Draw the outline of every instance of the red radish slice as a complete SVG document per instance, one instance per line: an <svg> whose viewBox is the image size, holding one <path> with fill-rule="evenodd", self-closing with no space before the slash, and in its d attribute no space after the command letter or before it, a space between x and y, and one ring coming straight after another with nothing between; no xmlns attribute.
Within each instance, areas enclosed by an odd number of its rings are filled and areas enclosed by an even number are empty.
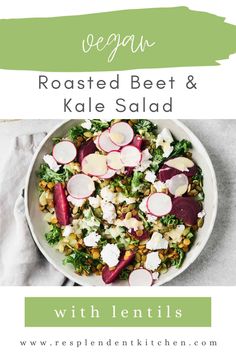
<svg viewBox="0 0 236 354"><path fill-rule="evenodd" d="M106 130L99 136L98 140L98 144L101 150L108 153L112 151L117 151L121 148L117 145L110 139L109 132L110 131Z"/></svg>
<svg viewBox="0 0 236 354"><path fill-rule="evenodd" d="M127 145L133 140L134 136L134 132L130 125L128 123L124 122L118 122L111 126L110 131L109 130L111 140L117 145L121 146L125 146Z"/></svg>
<svg viewBox="0 0 236 354"><path fill-rule="evenodd" d="M117 151L111 151L113 152L109 152L107 156L107 164L110 169L114 170L118 170L124 167L124 166L121 160L121 153Z"/></svg>
<svg viewBox="0 0 236 354"><path fill-rule="evenodd" d="M94 176L98 176L98 177L103 175L106 174L108 167L107 169L107 165L106 156L100 154L94 153L95 154L90 154L85 157L82 162L82 172L88 175Z"/></svg>
<svg viewBox="0 0 236 354"><path fill-rule="evenodd" d="M169 180L166 183L170 193L176 197L181 196L187 192L189 182L188 181L188 177L184 174L179 174L175 176L174 176Z"/></svg>
<svg viewBox="0 0 236 354"><path fill-rule="evenodd" d="M76 174L70 178L67 184L67 190L70 195L74 198L79 199L83 199L88 197L93 193L95 189L95 185L94 182L91 177L88 176L83 174Z"/></svg>
<svg viewBox="0 0 236 354"><path fill-rule="evenodd" d="M56 144L53 149L53 153L52 153L55 160L59 163L63 164L67 164L71 162L76 158L77 154L77 150L75 146L72 142L65 140L66 141L62 141Z"/></svg>
<svg viewBox="0 0 236 354"><path fill-rule="evenodd" d="M151 286L153 283L153 278L151 272L146 269L142 268L138 269L136 269L131 272L129 276L129 285L132 286Z"/></svg>
<svg viewBox="0 0 236 354"><path fill-rule="evenodd" d="M103 175L98 178L102 179L109 179L113 177L116 173L116 171L112 169L108 169L106 173L106 174Z"/></svg>
<svg viewBox="0 0 236 354"><path fill-rule="evenodd" d="M178 158L171 159L164 163L169 167L171 167L176 169L182 172L187 171L189 171L189 168L192 168L194 165L193 161L185 157L176 157Z"/></svg>
<svg viewBox="0 0 236 354"><path fill-rule="evenodd" d="M90 154L95 153L96 150L97 152L97 148L95 142L94 143L93 139L89 139L89 140L85 142L82 144L81 145L78 151L78 162L81 164L83 160L86 156Z"/></svg>
<svg viewBox="0 0 236 354"><path fill-rule="evenodd" d="M137 166L140 162L142 157L140 150L137 147L130 145L123 147L121 151L121 160L125 167L133 167Z"/></svg>
<svg viewBox="0 0 236 354"><path fill-rule="evenodd" d="M153 194L149 196L146 203L149 213L155 216L160 217L170 213L170 212L172 208L172 202L170 196L167 195L163 193L160 193L156 192L158 193L153 193Z"/></svg>
<svg viewBox="0 0 236 354"><path fill-rule="evenodd" d="M70 222L70 211L69 204L67 200L64 188L62 184L61 183L57 183L54 187L53 194L53 198L55 211L57 219L60 225L68 225Z"/></svg>

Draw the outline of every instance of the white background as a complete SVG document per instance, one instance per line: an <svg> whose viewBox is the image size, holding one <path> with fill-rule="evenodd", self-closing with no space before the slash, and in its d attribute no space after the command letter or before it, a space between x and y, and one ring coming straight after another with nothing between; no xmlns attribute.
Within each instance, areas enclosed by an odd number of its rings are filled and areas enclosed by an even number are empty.
<svg viewBox="0 0 236 354"><path fill-rule="evenodd" d="M175 354L183 353L190 354L194 353L235 354L235 297L236 293L235 288L211 287L212 288L200 287L178 287L126 288L124 293L124 288L115 288L108 287L104 288L76 287L51 288L35 287L7 288L3 287L1 291L0 315L1 333L1 351L6 354L15 353L93 353L122 353L125 351L129 353L177 353ZM24 296L144 296L212 296L212 328L24 328ZM165 347L130 347L126 349L121 347L102 347L98 348L84 347L77 348L66 346L41 348L40 346L32 347L28 346L24 347L20 347L19 340L47 340L51 343L57 340L61 341L66 340L77 340L82 341L86 338L89 340L105 340L111 338L114 340L144 339L153 340L163 340L168 339L169 342L184 340L189 344L198 341L199 346L187 345L184 347L170 345ZM208 342L213 340L217 341L217 347L212 347L208 345L203 346L199 344L203 341Z"/></svg>
<svg viewBox="0 0 236 354"><path fill-rule="evenodd" d="M148 96L148 100L164 102L172 94L168 90L160 91L156 89L139 91L129 91L126 86L129 73L138 74L144 79L151 79L156 80L161 79L168 80L172 74L176 81L176 88L173 93L173 113L153 113L152 118L236 118L235 102L236 62L236 55L231 55L230 59L222 61L220 66L187 68L175 68L152 70L141 70L121 72L122 89L118 96L124 96L130 102L137 101L144 95ZM38 91L38 78L39 72L23 71L10 71L0 70L0 95L1 99L0 112L0 119L11 118L55 118L98 117L98 113L92 112L91 114L63 113L63 97L72 97L78 101L86 102L92 92L78 90L70 91L66 90ZM83 1L65 0L49 0L36 1L24 0L18 1L9 0L0 4L0 18L32 17L45 17L109 11L119 9L165 6L187 6L191 9L204 11L225 17L227 22L236 24L235 0L213 1L208 0L190 1L167 0L163 1L133 1L87 0ZM110 90L94 90L92 94L95 101L101 102L105 101L107 107L102 117L119 116L111 102L117 97L117 93ZM56 78L61 80L69 78L84 79L88 77L87 73L52 73L48 75L52 80ZM186 91L185 87L186 79L189 74L193 74L199 86L197 91ZM107 80L114 78L114 73L93 73L94 79L103 78ZM148 113L141 113L135 116L144 117L151 117ZM128 111L125 116L132 116Z"/></svg>
<svg viewBox="0 0 236 354"><path fill-rule="evenodd" d="M44 329L24 328L24 296L64 296L106 295L115 296L124 295L124 289L108 288L81 288L77 287L63 288L45 288L41 287L15 288L2 287L0 298L0 348L3 353L25 353L42 352L42 347L23 349L18 347L18 339L80 339L87 337L96 339L109 336L127 338L152 338L156 336L169 339L218 340L218 348L203 347L179 348L174 347L129 349L129 352L137 352L182 353L235 353L234 337L235 333L235 305L236 289L227 287L167 287L138 289L138 295L163 296L212 296L213 308L213 328L194 328L112 329ZM214 67L192 68L181 68L135 71L146 78L166 79L173 75L178 83L178 89L174 95L174 113L157 117L180 118L236 118L235 98L236 66L236 55L232 55L229 60L224 61L220 66ZM9 0L0 2L0 18L35 17L43 17L79 14L121 9L163 6L178 6L186 5L193 9L209 12L226 17L226 21L236 24L236 11L235 1L208 1L204 0L192 1L156 1L102 1L46 0L37 1ZM62 98L66 96L64 92L58 93L53 92L41 93L37 90L37 82L38 72L8 71L0 70L0 118L76 118L79 114L63 115L62 110ZM187 94L182 88L188 74L193 74L197 80L199 89L196 94ZM61 348L57 350L43 349L44 353L87 352L100 352L89 348L77 349ZM108 103L114 98L108 91L94 92L96 99L106 99ZM83 79L88 74L67 74L59 73L49 75L50 77L65 78L73 76ZM102 349L101 353L113 352L118 354L125 349L112 347L107 349ZM137 289L125 288L126 296L137 294ZM131 93L124 89L122 95L132 100ZM113 73L105 73L101 75L107 79L114 77ZM110 109L106 111L107 118L116 113ZM151 99L157 96L154 90L148 94ZM88 91L80 95L82 99L88 95ZM124 81L128 72L123 72L122 77ZM85 116L94 118L94 114L85 114ZM102 76L98 74L93 74L95 78ZM149 115L139 114L143 117ZM140 92L140 97L145 93ZM79 96L76 91L74 95ZM166 91L165 96L169 97Z"/></svg>

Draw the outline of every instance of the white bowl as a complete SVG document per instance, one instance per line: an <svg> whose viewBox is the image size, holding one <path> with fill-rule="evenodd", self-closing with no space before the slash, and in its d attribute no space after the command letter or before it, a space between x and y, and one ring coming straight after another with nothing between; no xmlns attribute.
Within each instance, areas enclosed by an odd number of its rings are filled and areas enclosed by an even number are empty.
<svg viewBox="0 0 236 354"><path fill-rule="evenodd" d="M49 262L59 271L76 283L82 285L105 286L100 276L93 275L88 277L80 276L74 273L73 267L69 264L65 266L62 263L64 256L48 244L43 234L48 231L48 227L43 219L43 213L39 210L38 203L38 193L37 189L38 183L36 172L42 162L43 156L52 150L52 137L64 136L69 128L82 122L82 120L70 120L62 123L49 133L41 143L35 154L27 175L25 194L25 203L27 220L33 237L39 249ZM190 140L193 146L193 157L196 162L202 169L204 178L204 190L205 194L204 209L206 213L204 225L197 233L197 236L194 244L188 253L180 270L172 267L165 274L161 275L155 285L163 285L180 274L191 265L198 256L205 246L211 234L215 221L217 210L217 203L218 199L216 178L213 166L207 152L202 144L196 136L182 123L177 120L154 120L158 125L160 129L164 127L168 128L178 140L185 139ZM128 285L128 281L116 281L113 285Z"/></svg>

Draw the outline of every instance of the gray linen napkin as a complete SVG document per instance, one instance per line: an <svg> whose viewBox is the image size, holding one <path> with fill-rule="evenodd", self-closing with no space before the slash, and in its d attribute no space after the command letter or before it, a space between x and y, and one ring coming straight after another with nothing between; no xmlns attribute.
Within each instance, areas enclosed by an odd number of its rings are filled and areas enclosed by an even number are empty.
<svg viewBox="0 0 236 354"><path fill-rule="evenodd" d="M0 285L53 285L73 285L73 283L67 279L52 266L43 256L37 248L31 236L27 223L25 215L23 192L26 173L35 150L46 134L46 131L51 128L44 125L46 121L42 120L41 124L32 120L24 121L4 123L0 123L0 147L1 151L0 178L0 268ZM51 126L57 123L50 122ZM34 134L29 134L30 129Z"/></svg>

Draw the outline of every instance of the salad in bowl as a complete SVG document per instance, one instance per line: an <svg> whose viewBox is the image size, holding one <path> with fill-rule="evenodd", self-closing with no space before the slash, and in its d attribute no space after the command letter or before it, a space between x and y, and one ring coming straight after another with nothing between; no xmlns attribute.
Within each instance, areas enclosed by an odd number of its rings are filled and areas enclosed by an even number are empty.
<svg viewBox="0 0 236 354"><path fill-rule="evenodd" d="M76 274L87 277L93 275L100 276L106 285L121 280L128 280L130 286L151 285L158 282L162 274L168 272L172 267L181 268L197 236L197 230L203 226L205 213L203 206L204 202L203 175L201 169L194 160L191 150L191 142L185 139L177 140L172 132L165 127L161 129L150 120L118 120L104 121L93 119L71 127L65 135L53 138L53 149L44 155L37 173L39 180L39 207L50 230L44 234L49 247L53 247L64 256L63 265L73 267Z"/></svg>

